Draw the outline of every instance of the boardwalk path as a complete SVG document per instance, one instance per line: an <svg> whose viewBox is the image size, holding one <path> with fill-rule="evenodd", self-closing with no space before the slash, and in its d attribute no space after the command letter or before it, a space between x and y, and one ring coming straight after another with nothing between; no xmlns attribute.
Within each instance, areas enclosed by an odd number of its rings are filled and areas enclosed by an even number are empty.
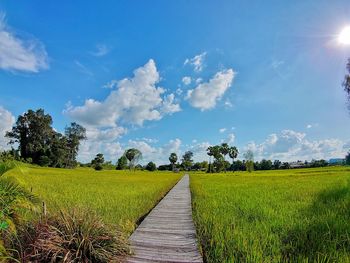
<svg viewBox="0 0 350 263"><path fill-rule="evenodd" d="M160 262L187 263L192 262L196 263L203 262L202 258L198 250L195 229L192 218L191 202L191 198L189 186L189 176L186 174L149 214L130 237L130 240L134 255L127 259L127 262L141 263L150 262Z"/></svg>

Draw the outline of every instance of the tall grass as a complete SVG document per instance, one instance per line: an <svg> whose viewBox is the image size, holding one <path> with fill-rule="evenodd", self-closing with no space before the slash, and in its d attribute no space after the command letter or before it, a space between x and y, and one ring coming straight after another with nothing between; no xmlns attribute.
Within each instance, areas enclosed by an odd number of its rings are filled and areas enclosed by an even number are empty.
<svg viewBox="0 0 350 263"><path fill-rule="evenodd" d="M181 175L168 172L149 172L137 171L133 172L125 171L95 171L91 169L84 168L71 170L67 169L32 167L20 167L6 173L6 177L16 177L19 182L41 198L47 205L48 211L54 211L60 208L72 208L76 206L86 207L97 213L107 223L111 223L119 225L125 233L130 234L134 229L138 220L150 210L166 193L178 180Z"/></svg>
<svg viewBox="0 0 350 263"><path fill-rule="evenodd" d="M193 199L193 213L204 255L207 262L350 262L350 168L320 168L318 169L306 169L283 171L257 172L250 174L244 172L231 174L191 174L191 184Z"/></svg>
<svg viewBox="0 0 350 263"><path fill-rule="evenodd" d="M65 211L63 210L42 218L38 221L28 222L20 227L12 243L18 252L14 254L21 262L71 262L69 263L88 262L104 263L113 262L121 262L124 256L129 253L128 244L125 234L120 231L116 226L105 224L98 215L88 209L74 208Z"/></svg>

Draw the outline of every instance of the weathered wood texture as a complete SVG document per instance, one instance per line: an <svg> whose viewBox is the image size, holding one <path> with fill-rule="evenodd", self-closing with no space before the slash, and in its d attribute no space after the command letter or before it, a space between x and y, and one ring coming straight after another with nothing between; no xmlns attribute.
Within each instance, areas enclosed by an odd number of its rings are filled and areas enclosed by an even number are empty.
<svg viewBox="0 0 350 263"><path fill-rule="evenodd" d="M139 263L144 262L160 262L187 263L191 262L195 263L203 262L202 258L197 246L196 233L192 218L191 199L189 184L189 176L185 175L149 214L130 237L130 242L134 255L128 258L127 262Z"/></svg>

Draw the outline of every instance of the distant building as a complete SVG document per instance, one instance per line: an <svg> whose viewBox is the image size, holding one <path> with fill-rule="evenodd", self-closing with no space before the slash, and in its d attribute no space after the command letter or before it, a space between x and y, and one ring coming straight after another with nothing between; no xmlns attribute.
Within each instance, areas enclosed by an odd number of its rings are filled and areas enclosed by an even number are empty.
<svg viewBox="0 0 350 263"><path fill-rule="evenodd" d="M290 162L289 164L291 169L292 168L301 168L305 167L305 163L301 161L297 161L295 162Z"/></svg>
<svg viewBox="0 0 350 263"><path fill-rule="evenodd" d="M344 164L345 160L344 158L333 158L329 160L329 164L331 165Z"/></svg>

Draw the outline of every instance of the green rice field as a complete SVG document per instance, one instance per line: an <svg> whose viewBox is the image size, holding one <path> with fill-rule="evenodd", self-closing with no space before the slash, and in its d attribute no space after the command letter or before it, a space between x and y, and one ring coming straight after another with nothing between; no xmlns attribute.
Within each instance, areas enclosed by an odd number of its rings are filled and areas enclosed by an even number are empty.
<svg viewBox="0 0 350 263"><path fill-rule="evenodd" d="M96 171L92 169L83 168L73 169L63 169L20 166L8 172L5 176L11 176L16 177L18 181L28 189L30 189L46 203L48 211L52 211L59 208L84 207L91 209L101 216L106 222L120 225L125 232L129 234L133 231L138 221L154 207L158 202L172 187L177 182L181 175L169 172L121 171L112 170L104 171Z"/></svg>
<svg viewBox="0 0 350 263"><path fill-rule="evenodd" d="M221 174L207 174L191 173L191 179L193 214L197 229L198 237L202 246L202 251L207 262L350 262L350 168L343 167L325 168L254 172L250 174L246 172L240 172Z"/></svg>

